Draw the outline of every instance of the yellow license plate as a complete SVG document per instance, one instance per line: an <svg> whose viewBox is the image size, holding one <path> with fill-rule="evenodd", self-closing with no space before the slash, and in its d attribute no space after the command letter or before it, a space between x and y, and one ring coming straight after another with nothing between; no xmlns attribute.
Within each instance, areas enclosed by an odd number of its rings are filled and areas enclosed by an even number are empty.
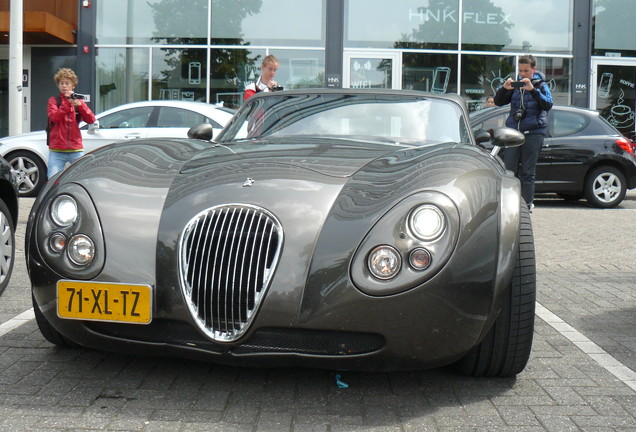
<svg viewBox="0 0 636 432"><path fill-rule="evenodd" d="M58 317L72 319L106 321L148 324L152 319L152 288L148 285L138 285L114 283L74 281L68 280L62 280L57 282L57 301Z"/></svg>

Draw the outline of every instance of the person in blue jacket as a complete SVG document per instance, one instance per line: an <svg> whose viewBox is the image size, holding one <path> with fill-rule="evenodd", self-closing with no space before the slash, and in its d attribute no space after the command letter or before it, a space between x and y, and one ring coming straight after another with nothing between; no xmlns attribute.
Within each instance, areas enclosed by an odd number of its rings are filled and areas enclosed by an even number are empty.
<svg viewBox="0 0 636 432"><path fill-rule="evenodd" d="M525 136L525 143L519 147L506 149L503 156L506 168L512 171L520 179L522 196L531 212L534 206L533 201L534 197L536 168L538 157L542 147L548 126L548 112L552 107L553 103L550 90L544 75L536 70L536 59L531 55L524 55L519 58L518 65L518 78L516 82L510 77L495 94L495 105L500 106L510 104L510 113L506 121L506 126L521 131Z"/></svg>

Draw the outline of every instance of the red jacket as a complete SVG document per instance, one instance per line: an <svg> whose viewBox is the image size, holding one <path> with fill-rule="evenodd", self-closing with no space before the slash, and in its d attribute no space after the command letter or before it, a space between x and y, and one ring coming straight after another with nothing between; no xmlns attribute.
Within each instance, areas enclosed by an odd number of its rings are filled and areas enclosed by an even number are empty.
<svg viewBox="0 0 636 432"><path fill-rule="evenodd" d="M71 104L63 95L60 95L61 103L59 107L57 105L57 97L49 97L47 110L49 121L53 123L50 133L49 149L55 151L79 151L83 150L82 137L78 125L75 108ZM89 107L81 100L81 105L77 107L77 111L80 115L82 120L89 124L94 123L96 119Z"/></svg>

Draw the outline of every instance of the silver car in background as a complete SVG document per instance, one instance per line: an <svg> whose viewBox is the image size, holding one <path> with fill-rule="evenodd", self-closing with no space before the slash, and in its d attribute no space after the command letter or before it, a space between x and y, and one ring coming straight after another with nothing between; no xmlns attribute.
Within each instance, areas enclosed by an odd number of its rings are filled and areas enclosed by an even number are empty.
<svg viewBox="0 0 636 432"><path fill-rule="evenodd" d="M86 152L115 142L132 139L161 137L174 138L186 138L189 127L202 123L211 123L215 137L232 116L234 110L201 102L177 101L164 101L158 100L137 102L121 105L96 115L97 122L91 126L81 121L80 127ZM46 132L42 130L0 139L0 155L10 163L17 178L19 195L26 197L36 196L47 180L48 148L46 144Z"/></svg>

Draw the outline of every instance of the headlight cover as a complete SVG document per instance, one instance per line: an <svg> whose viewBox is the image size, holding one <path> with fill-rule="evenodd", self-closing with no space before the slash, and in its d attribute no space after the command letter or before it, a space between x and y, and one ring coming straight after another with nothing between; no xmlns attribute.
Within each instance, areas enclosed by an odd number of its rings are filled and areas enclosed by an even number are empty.
<svg viewBox="0 0 636 432"><path fill-rule="evenodd" d="M446 220L443 212L436 206L430 204L427 204L416 207L410 214L408 220L408 225L414 236L424 241L431 241L437 239L444 232L446 225Z"/></svg>
<svg viewBox="0 0 636 432"><path fill-rule="evenodd" d="M369 255L368 264L370 272L379 279L386 280L393 278L400 271L402 259L399 253L395 248L385 245L376 247Z"/></svg>
<svg viewBox="0 0 636 432"><path fill-rule="evenodd" d="M79 234L72 237L68 243L67 252L70 260L75 264L79 266L84 266L90 264L94 258L95 254L95 247L93 242L87 235Z"/></svg>
<svg viewBox="0 0 636 432"><path fill-rule="evenodd" d="M52 202L50 209L50 214L54 223L60 227L68 227L77 221L78 215L78 210L76 201L70 195L60 195Z"/></svg>
<svg viewBox="0 0 636 432"><path fill-rule="evenodd" d="M61 185L50 190L40 207L41 211L37 213L36 240L41 257L52 270L66 278L73 279L90 279L96 276L103 268L105 260L105 246L100 221L95 207L87 191L78 184L70 183Z"/></svg>
<svg viewBox="0 0 636 432"><path fill-rule="evenodd" d="M459 212L454 202L445 194L435 191L423 191L407 197L385 213L364 238L353 257L350 268L351 278L355 286L367 295L384 296L400 293L420 285L435 275L448 261L458 241L460 228Z"/></svg>

